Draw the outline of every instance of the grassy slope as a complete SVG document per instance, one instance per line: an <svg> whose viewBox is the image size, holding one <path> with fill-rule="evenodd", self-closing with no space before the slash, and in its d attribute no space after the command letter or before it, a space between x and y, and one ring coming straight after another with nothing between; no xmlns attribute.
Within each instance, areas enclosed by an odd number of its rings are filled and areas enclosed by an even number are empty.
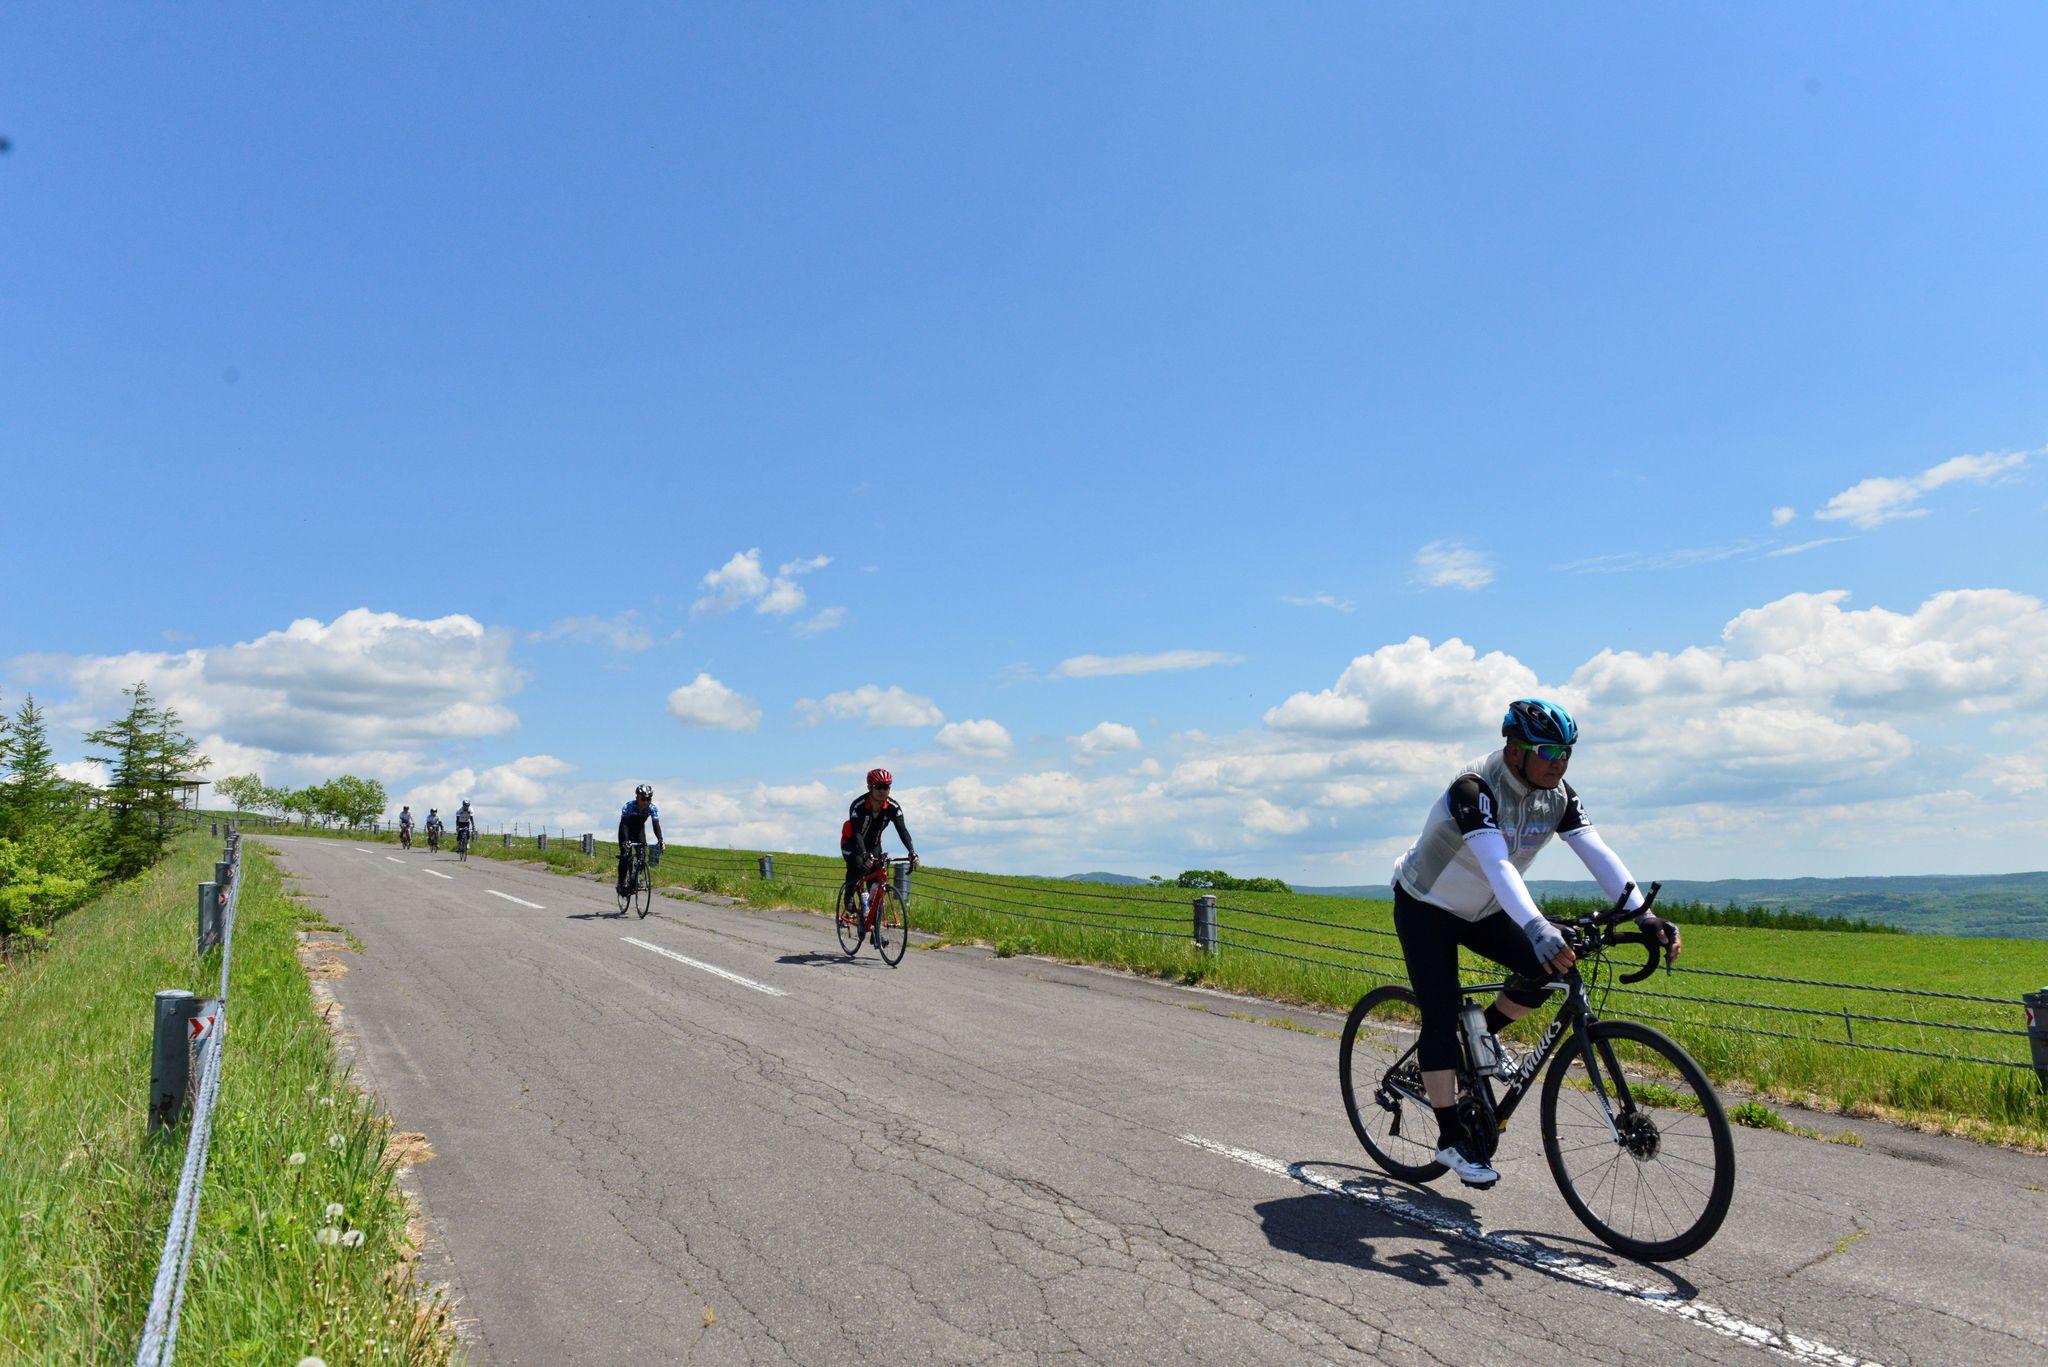
<svg viewBox="0 0 2048 1367"><path fill-rule="evenodd" d="M218 956L194 957L194 886L210 873L217 844L203 835L183 838L160 867L65 918L52 951L21 972L0 1006L0 1358L110 1363L133 1359L183 1159L186 1127L156 1141L145 1140L152 993L171 986L209 995L218 987ZM384 1158L386 1123L334 1068L332 1049L295 951L302 913L286 898L274 866L250 850L236 934L225 1067L179 1344L182 1362L287 1363L315 1353L332 1365L361 1362L440 1363L452 1347L438 1311L421 1311L404 1273L406 1211ZM328 1225L365 1236L358 1247L322 1244L317 1233Z"/></svg>
<svg viewBox="0 0 2048 1367"><path fill-rule="evenodd" d="M2048 1097L2031 1071L1840 1048L1849 1027L1859 1043L2015 1060L2027 1059L2026 1040L1942 1029L1943 1024L2022 1030L2019 995L2048 984L2048 941L1694 926L1680 967L1971 994L2003 999L1992 1005L1900 997L1889 993L1749 982L1683 970L1611 992L1605 1013L1649 1020L1672 1033L1720 1080L1735 1080L1768 1095L1852 1113L1901 1111L1948 1128L2033 1145L2048 1145ZM1219 898L1220 954L1205 957L1189 942L1190 900L1185 891L1078 884L1066 880L992 876L928 867L916 875L913 916L919 928L1008 950L1103 963L1283 1000L1344 1009L1378 981L1406 980L1387 902L1303 894L1225 893ZM759 881L756 852L671 847L656 881L727 893L753 902L828 910L843 869L837 857L774 853L777 883ZM572 841L554 840L545 861L562 872L607 872L612 866L612 845L599 841L597 857L586 860ZM486 857L534 860L534 841L516 840L508 851L493 834L477 848ZM1856 1014L1897 1017L1926 1024L1843 1024L1842 1008ZM1787 1039L1736 1033L1730 1025L1799 1036Z"/></svg>

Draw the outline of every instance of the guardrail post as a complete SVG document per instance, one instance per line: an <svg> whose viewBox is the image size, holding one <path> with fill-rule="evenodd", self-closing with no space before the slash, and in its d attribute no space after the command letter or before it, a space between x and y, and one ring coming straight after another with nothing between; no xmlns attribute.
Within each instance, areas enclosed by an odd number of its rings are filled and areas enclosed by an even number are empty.
<svg viewBox="0 0 2048 1367"><path fill-rule="evenodd" d="M512 838L510 831L505 831L501 833L501 847L505 849L510 849Z"/></svg>
<svg viewBox="0 0 2048 1367"><path fill-rule="evenodd" d="M177 1123L189 1105L190 1060L189 1041L191 1022L197 1014L201 1003L192 992L172 988L155 993L148 1128L151 1133Z"/></svg>
<svg viewBox="0 0 2048 1367"><path fill-rule="evenodd" d="M544 831L537 835L537 852L544 854L547 849L547 833Z"/></svg>
<svg viewBox="0 0 2048 1367"><path fill-rule="evenodd" d="M202 957L212 944L218 943L219 928L218 913L218 887L217 883L207 882L199 884L198 895L198 952Z"/></svg>
<svg viewBox="0 0 2048 1367"><path fill-rule="evenodd" d="M584 833L581 838L581 852L585 857L595 856L595 838L593 833Z"/></svg>
<svg viewBox="0 0 2048 1367"><path fill-rule="evenodd" d="M219 822L214 822L210 824L210 834L215 837L219 837Z"/></svg>
<svg viewBox="0 0 2048 1367"><path fill-rule="evenodd" d="M2048 987L2044 987L2040 992L2024 994L2023 1003L2033 1064L2044 1089L2048 1089Z"/></svg>
<svg viewBox="0 0 2048 1367"><path fill-rule="evenodd" d="M1203 894L1193 899L1193 937L1205 953L1215 953L1218 948L1216 913L1217 898L1212 894Z"/></svg>
<svg viewBox="0 0 2048 1367"><path fill-rule="evenodd" d="M766 881L772 881L774 877L773 856L765 854L760 856L758 861L760 878Z"/></svg>
<svg viewBox="0 0 2048 1367"><path fill-rule="evenodd" d="M895 865L893 869L893 877L896 893L903 902L908 903L911 895L911 871L908 863Z"/></svg>

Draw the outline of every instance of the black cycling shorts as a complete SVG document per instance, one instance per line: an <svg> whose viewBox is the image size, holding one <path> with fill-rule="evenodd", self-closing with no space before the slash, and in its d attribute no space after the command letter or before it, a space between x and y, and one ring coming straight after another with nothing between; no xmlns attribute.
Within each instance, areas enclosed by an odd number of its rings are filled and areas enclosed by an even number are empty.
<svg viewBox="0 0 2048 1367"><path fill-rule="evenodd" d="M1502 910L1474 922L1410 895L1397 883L1394 887L1394 922L1422 1017L1418 1050L1420 1067L1426 1071L1454 1069L1459 1063L1455 1016L1459 1005L1458 949L1461 945L1508 969L1516 975L1542 981L1550 980L1525 932ZM1533 1008L1545 1000L1547 992L1511 986L1506 995L1516 1003Z"/></svg>

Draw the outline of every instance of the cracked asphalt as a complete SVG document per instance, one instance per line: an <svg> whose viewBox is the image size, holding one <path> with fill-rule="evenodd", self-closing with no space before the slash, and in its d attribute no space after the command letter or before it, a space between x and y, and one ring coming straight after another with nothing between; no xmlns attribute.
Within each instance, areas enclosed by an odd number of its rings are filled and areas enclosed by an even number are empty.
<svg viewBox="0 0 2048 1367"><path fill-rule="evenodd" d="M1739 1129L1737 1201L1718 1238L1695 1257L1661 1270L1621 1260L1587 1237L1559 1197L1527 1120L1509 1130L1497 1189L1407 1188L1371 1170L1343 1115L1334 1060L1339 1019L1096 970L960 947L910 951L900 968L840 957L829 923L815 916L661 898L649 918L619 918L607 886L494 861L264 835L313 905L364 943L332 988L358 1071L404 1130L424 1132L438 1156L412 1171L431 1237L426 1269L451 1287L472 1361L494 1364L947 1362L1275 1363L1343 1360L1462 1363L1798 1360L2041 1364L2048 1353L2048 1160L1831 1116L1803 1123L1863 1135L1862 1149ZM1636 1292L1592 1286L1327 1187L1336 1182L1588 1264ZM1315 1184L1183 1142L1187 1134L1303 1167ZM625 942L628 935L783 991L774 997Z"/></svg>

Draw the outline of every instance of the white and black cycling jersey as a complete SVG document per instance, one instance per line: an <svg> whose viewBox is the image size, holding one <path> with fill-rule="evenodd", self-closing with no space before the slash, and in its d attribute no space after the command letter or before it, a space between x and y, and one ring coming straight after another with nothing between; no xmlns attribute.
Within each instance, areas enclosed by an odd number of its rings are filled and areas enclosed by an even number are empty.
<svg viewBox="0 0 2048 1367"><path fill-rule="evenodd" d="M1504 748L1466 765L1430 810L1421 835L1396 865L1395 880L1412 896L1474 922L1504 907L1497 883L1508 870L1487 868L1472 843L1476 835L1489 850L1499 851L1492 838L1502 841L1513 876L1510 886L1517 921L1524 921L1536 911L1519 879L1553 835L1562 835L1605 887L1621 866L1595 835L1578 796L1567 782L1552 790L1528 786L1507 767ZM1619 883L1608 894L1619 896Z"/></svg>

